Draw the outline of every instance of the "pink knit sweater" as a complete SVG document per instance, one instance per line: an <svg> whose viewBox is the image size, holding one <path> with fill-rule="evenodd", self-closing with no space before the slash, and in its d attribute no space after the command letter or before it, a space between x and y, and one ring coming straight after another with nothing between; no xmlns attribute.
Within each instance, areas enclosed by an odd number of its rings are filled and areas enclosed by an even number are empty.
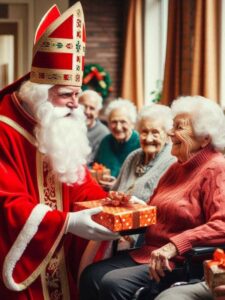
<svg viewBox="0 0 225 300"><path fill-rule="evenodd" d="M148 263L151 251L164 245L169 242L174 243L177 248L180 255L195 246L217 243L225 243L225 159L221 153L214 151L210 145L199 152L193 157L185 163L174 163L162 177L153 195L149 201L149 205L157 205L157 224L149 226L146 233L145 240L145 245L140 249L136 250L131 253L132 258L137 262L142 263Z"/></svg>

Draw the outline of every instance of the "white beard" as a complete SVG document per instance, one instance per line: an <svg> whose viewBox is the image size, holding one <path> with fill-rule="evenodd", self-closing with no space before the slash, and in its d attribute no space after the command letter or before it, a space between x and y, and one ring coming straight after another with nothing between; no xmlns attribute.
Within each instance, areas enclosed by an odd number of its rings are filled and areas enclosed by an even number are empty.
<svg viewBox="0 0 225 300"><path fill-rule="evenodd" d="M68 184L81 183L85 176L85 165L87 161L87 158L90 152L89 142L87 138L87 130L83 111L80 107L72 110L66 107L55 107L48 101L43 102L43 98L42 101L36 101L34 105L29 106L29 101L25 100L28 105L38 120L38 124L35 129L35 133L37 140L37 146L40 152L47 156L51 164L53 171L57 176L60 181ZM21 98L23 99L23 93L20 93Z"/></svg>

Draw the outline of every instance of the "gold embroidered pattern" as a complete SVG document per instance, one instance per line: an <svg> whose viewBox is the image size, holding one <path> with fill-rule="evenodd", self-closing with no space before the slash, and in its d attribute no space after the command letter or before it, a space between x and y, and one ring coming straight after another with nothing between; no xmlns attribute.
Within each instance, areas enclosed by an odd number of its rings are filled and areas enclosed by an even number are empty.
<svg viewBox="0 0 225 300"><path fill-rule="evenodd" d="M45 300L70 300L68 282L66 276L66 270L64 253L63 246L60 250L56 250L54 254L51 258L47 266L43 272L42 271L41 277L43 288ZM42 167L39 171L39 187L40 197L43 203L51 207L52 209L63 210L62 199L62 184L58 181L56 176L52 170L49 163L48 159L43 155L39 153L39 163Z"/></svg>
<svg viewBox="0 0 225 300"><path fill-rule="evenodd" d="M43 177L44 195L44 203L49 206L53 209L57 209L56 190L56 183L55 176L51 170L49 169L49 165L47 160L45 157L43 160Z"/></svg>
<svg viewBox="0 0 225 300"><path fill-rule="evenodd" d="M49 263L46 268L45 276L49 294L51 300L62 300L63 298L62 289L60 279L59 267L60 261L59 257L56 253L51 259Z"/></svg>

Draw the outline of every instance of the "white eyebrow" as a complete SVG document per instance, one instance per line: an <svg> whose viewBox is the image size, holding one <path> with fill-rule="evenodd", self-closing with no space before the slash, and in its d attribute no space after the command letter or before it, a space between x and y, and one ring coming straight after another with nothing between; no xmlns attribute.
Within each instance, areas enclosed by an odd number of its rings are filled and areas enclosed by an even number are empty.
<svg viewBox="0 0 225 300"><path fill-rule="evenodd" d="M72 90L68 88L62 87L61 89L60 87L58 91L60 94L73 93L73 90Z"/></svg>

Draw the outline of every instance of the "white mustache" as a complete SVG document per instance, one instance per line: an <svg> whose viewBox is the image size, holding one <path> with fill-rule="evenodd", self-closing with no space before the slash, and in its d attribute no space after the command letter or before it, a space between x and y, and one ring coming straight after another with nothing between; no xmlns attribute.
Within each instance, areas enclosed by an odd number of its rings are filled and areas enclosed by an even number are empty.
<svg viewBox="0 0 225 300"><path fill-rule="evenodd" d="M65 121L63 122L67 122L70 119L80 123L81 128L85 129L86 131L86 126L85 117L84 113L82 109L78 107L79 108L71 108L73 109L66 107L54 107L54 109L52 113L52 120L58 120L60 119Z"/></svg>
<svg viewBox="0 0 225 300"><path fill-rule="evenodd" d="M85 122L85 116L81 108L74 108L76 109L65 107L55 107L49 102L47 101L41 105L40 106L38 112L38 118L43 126L47 126L54 120L62 118L71 118Z"/></svg>
<svg viewBox="0 0 225 300"><path fill-rule="evenodd" d="M53 111L53 115L54 117L59 118L67 116L68 114L72 114L73 109L66 107L54 107Z"/></svg>

